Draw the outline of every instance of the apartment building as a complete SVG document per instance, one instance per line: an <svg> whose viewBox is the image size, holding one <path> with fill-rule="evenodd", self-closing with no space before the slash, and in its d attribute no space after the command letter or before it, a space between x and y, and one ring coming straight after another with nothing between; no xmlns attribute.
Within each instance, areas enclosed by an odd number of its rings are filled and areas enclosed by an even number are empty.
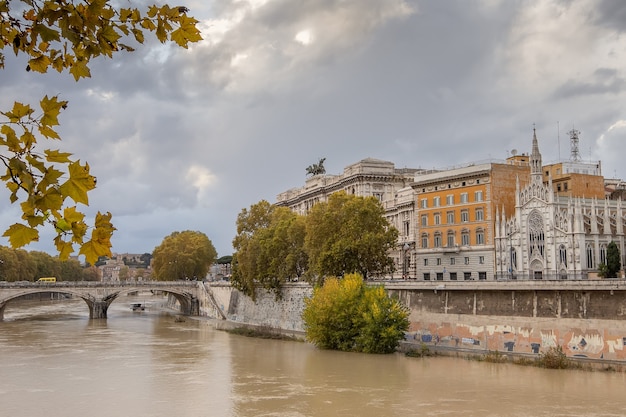
<svg viewBox="0 0 626 417"><path fill-rule="evenodd" d="M528 155L515 155L505 161L473 164L429 173L417 174L412 186L416 200L417 238L415 268L411 276L421 280L483 280L494 279L496 270L494 259L495 236L494 221L499 210L514 208L514 192L518 178L526 178L530 171Z"/></svg>

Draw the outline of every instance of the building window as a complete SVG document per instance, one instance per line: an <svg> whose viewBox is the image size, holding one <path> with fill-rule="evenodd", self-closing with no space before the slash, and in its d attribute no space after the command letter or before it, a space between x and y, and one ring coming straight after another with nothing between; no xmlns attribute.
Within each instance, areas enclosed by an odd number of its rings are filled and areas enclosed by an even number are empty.
<svg viewBox="0 0 626 417"><path fill-rule="evenodd" d="M478 273L479 275L479 280L486 280L487 276L486 278L486 272L480 272Z"/></svg>
<svg viewBox="0 0 626 417"><path fill-rule="evenodd" d="M433 207L439 207L440 205L440 198L441 197L437 196L433 198Z"/></svg>
<svg viewBox="0 0 626 417"><path fill-rule="evenodd" d="M475 211L475 220L478 221L483 221L484 219L484 213L483 208L476 208Z"/></svg>
<svg viewBox="0 0 626 417"><path fill-rule="evenodd" d="M426 234L422 234L421 238L422 244L422 248L428 248L428 235Z"/></svg>
<svg viewBox="0 0 626 417"><path fill-rule="evenodd" d="M410 221L405 221L404 220L403 225L404 236L409 236L410 232Z"/></svg>
<svg viewBox="0 0 626 417"><path fill-rule="evenodd" d="M476 232L476 243L477 245L481 245L485 243L484 238L484 233L483 229L477 229Z"/></svg>
<svg viewBox="0 0 626 417"><path fill-rule="evenodd" d="M479 264L484 264L484 256L479 256Z"/></svg>
<svg viewBox="0 0 626 417"><path fill-rule="evenodd" d="M446 198L446 203L449 207L450 206L454 205L454 195L447 195Z"/></svg>
<svg viewBox="0 0 626 417"><path fill-rule="evenodd" d="M453 257L451 258L450 259L450 265L455 265L455 258Z"/></svg>
<svg viewBox="0 0 626 417"><path fill-rule="evenodd" d="M421 218L421 226L428 226L428 216L426 215L422 215Z"/></svg>
<svg viewBox="0 0 626 417"><path fill-rule="evenodd" d="M450 280L457 280L457 273L455 272L450 272L449 277Z"/></svg>
<svg viewBox="0 0 626 417"><path fill-rule="evenodd" d="M447 212L447 224L454 224L455 220L454 212L450 211L451 212Z"/></svg>
<svg viewBox="0 0 626 417"><path fill-rule="evenodd" d="M436 280L441 281L443 280L443 273L439 272L437 272L436 275Z"/></svg>
<svg viewBox="0 0 626 417"><path fill-rule="evenodd" d="M566 181L564 184L564 191L567 191L568 189L568 184Z"/></svg>
<svg viewBox="0 0 626 417"><path fill-rule="evenodd" d="M442 243L441 239L441 235L440 233L436 233L434 236L434 247L438 248L441 247Z"/></svg>
<svg viewBox="0 0 626 417"><path fill-rule="evenodd" d="M425 258L424 261L424 266L428 266L428 258Z"/></svg>
<svg viewBox="0 0 626 417"><path fill-rule="evenodd" d="M535 210L530 214L528 218L529 240L529 250L530 256L537 255L543 258L544 256L544 230L543 217L539 212Z"/></svg>
<svg viewBox="0 0 626 417"><path fill-rule="evenodd" d="M383 194L381 193L373 193L373 196L376 198L381 202L383 201Z"/></svg>
<svg viewBox="0 0 626 417"><path fill-rule="evenodd" d="M421 199L421 208L428 208L428 201L425 197L424 199Z"/></svg>
<svg viewBox="0 0 626 417"><path fill-rule="evenodd" d="M468 257L464 257L464 263L465 265L469 265L470 261L470 258Z"/></svg>
<svg viewBox="0 0 626 417"><path fill-rule="evenodd" d="M510 260L511 262L509 266L509 272L512 272L517 269L517 256L516 249L512 248L511 247L511 252L510 256L511 256Z"/></svg>
<svg viewBox="0 0 626 417"><path fill-rule="evenodd" d="M464 280L472 280L471 272L464 272Z"/></svg>
<svg viewBox="0 0 626 417"><path fill-rule="evenodd" d="M468 193L461 193L460 197L461 201L461 203L468 203Z"/></svg>
<svg viewBox="0 0 626 417"><path fill-rule="evenodd" d="M436 225L440 225L441 223L441 214L439 213L435 213L434 216L434 224Z"/></svg>
<svg viewBox="0 0 626 417"><path fill-rule="evenodd" d="M481 191L476 191L475 194L475 201L478 202L482 202L483 200L483 192Z"/></svg>
<svg viewBox="0 0 626 417"><path fill-rule="evenodd" d="M586 246L586 258L587 268L589 269L593 269L594 267L594 259L593 248L592 246L589 242Z"/></svg>
<svg viewBox="0 0 626 417"><path fill-rule="evenodd" d="M423 278L425 281L429 281L430 279L430 273L423 273Z"/></svg>
<svg viewBox="0 0 626 417"><path fill-rule="evenodd" d="M447 238L447 247L449 247L451 248L455 246L455 239L454 232L452 231L448 231Z"/></svg>
<svg viewBox="0 0 626 417"><path fill-rule="evenodd" d="M607 245L605 244L601 244L600 247L600 263L606 265L607 261L606 256L607 252Z"/></svg>
<svg viewBox="0 0 626 417"><path fill-rule="evenodd" d="M469 214L468 210L462 210L461 213L461 222L465 223L469 222Z"/></svg>
<svg viewBox="0 0 626 417"><path fill-rule="evenodd" d="M436 265L441 265L441 258L436 258Z"/></svg>
<svg viewBox="0 0 626 417"><path fill-rule="evenodd" d="M470 237L469 233L465 228L462 232L461 237L463 247L464 246L469 246L470 244Z"/></svg>
<svg viewBox="0 0 626 417"><path fill-rule="evenodd" d="M565 246L564 245L560 245L559 250L559 257L560 263L562 267L567 268L567 251Z"/></svg>

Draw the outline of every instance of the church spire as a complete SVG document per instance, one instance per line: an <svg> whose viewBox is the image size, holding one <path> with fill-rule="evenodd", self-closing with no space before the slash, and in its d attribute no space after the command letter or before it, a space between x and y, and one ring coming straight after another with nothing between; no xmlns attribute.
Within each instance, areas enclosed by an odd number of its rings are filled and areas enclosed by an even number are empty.
<svg viewBox="0 0 626 417"><path fill-rule="evenodd" d="M536 135L536 130L533 125L533 130L532 151L530 157L531 173L531 177L532 183L543 184L542 163L542 159L540 151L539 153L538 141Z"/></svg>

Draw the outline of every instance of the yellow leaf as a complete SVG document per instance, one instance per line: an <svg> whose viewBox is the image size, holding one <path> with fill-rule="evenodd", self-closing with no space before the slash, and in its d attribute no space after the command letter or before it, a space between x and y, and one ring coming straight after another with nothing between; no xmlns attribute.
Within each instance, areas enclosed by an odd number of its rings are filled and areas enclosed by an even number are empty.
<svg viewBox="0 0 626 417"><path fill-rule="evenodd" d="M66 108L67 104L67 101L59 101L55 95L51 99L46 95L40 102L40 106L43 111L43 114L40 120L41 124L48 126L53 126L59 124L58 120L58 116L62 109Z"/></svg>
<svg viewBox="0 0 626 417"><path fill-rule="evenodd" d="M69 71L74 77L77 82L80 78L87 78L91 77L89 68L87 67L87 63L84 61L76 61L71 67Z"/></svg>
<svg viewBox="0 0 626 417"><path fill-rule="evenodd" d="M52 139L60 139L60 137L57 132L48 126L43 125L45 126L39 126L39 129L38 129L41 134L47 138Z"/></svg>
<svg viewBox="0 0 626 417"><path fill-rule="evenodd" d="M91 264L95 264L100 256L112 256L110 249L110 246L103 245L93 241L88 241L83 244L80 249L79 253L85 256L87 262Z"/></svg>
<svg viewBox="0 0 626 417"><path fill-rule="evenodd" d="M67 260L73 251L73 245L69 242L64 241L61 236L57 236L54 240L56 248L59 253L59 258L62 260Z"/></svg>
<svg viewBox="0 0 626 417"><path fill-rule="evenodd" d="M41 73L45 73L47 72L47 68L49 67L51 63L49 59L46 55L39 55L38 57L30 59L28 62L31 70Z"/></svg>
<svg viewBox="0 0 626 417"><path fill-rule="evenodd" d="M89 165L85 164L83 167L78 161L72 163L68 166L70 178L60 186L60 191L63 195L71 198L76 202L88 205L88 199L87 192L95 188L95 178L89 174Z"/></svg>
<svg viewBox="0 0 626 417"><path fill-rule="evenodd" d="M65 152L61 152L57 150L50 150L46 149L48 150L44 150L44 153L48 162L57 163L67 163L72 161L68 158L73 154Z"/></svg>
<svg viewBox="0 0 626 417"><path fill-rule="evenodd" d="M76 207L69 207L64 209L63 217L70 223L79 222L83 221L85 216L84 214L78 211L77 211Z"/></svg>
<svg viewBox="0 0 626 417"><path fill-rule="evenodd" d="M15 223L8 228L4 233L3 236L8 238L10 243L13 248L19 248L28 244L34 241L38 241L39 235L37 229L23 225L24 224Z"/></svg>
<svg viewBox="0 0 626 417"><path fill-rule="evenodd" d="M33 111L29 105L25 105L18 102L14 102L13 109L9 112L3 114L9 118L10 122L15 123L19 122L20 119L33 113Z"/></svg>

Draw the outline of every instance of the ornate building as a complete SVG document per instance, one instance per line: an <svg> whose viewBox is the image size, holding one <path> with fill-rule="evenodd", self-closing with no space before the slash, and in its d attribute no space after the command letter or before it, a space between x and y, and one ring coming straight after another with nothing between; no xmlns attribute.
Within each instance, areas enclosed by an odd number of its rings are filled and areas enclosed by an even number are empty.
<svg viewBox="0 0 626 417"><path fill-rule="evenodd" d="M404 269L405 273L411 269L412 261L412 250L415 246L414 201L413 191L410 186L414 181L416 174L423 170L410 168L398 168L391 162L371 158L367 158L345 167L343 173L338 175L321 174L313 175L306 180L304 187L291 189L282 193L277 196L276 205L288 207L293 211L302 215L307 214L313 206L319 202L326 202L331 194L340 191L344 191L349 194L364 197L372 196L377 198L384 207L388 221L399 230L399 239L397 248L390 255L395 261L398 273Z"/></svg>
<svg viewBox="0 0 626 417"><path fill-rule="evenodd" d="M622 199L612 200L605 198L604 180L600 171L600 164L587 164L576 161L568 172L563 172L567 164L559 164L543 167L535 131L533 132L532 151L530 158L530 181L523 187L518 178L515 193L515 208L513 214L504 208L499 208L495 222L495 253L496 273L499 278L520 279L578 279L595 277L600 263L606 263L607 246L612 240L616 243L620 251L622 266L624 262L624 240L626 220L626 211L622 207ZM559 174L558 182L553 182L552 172Z"/></svg>

